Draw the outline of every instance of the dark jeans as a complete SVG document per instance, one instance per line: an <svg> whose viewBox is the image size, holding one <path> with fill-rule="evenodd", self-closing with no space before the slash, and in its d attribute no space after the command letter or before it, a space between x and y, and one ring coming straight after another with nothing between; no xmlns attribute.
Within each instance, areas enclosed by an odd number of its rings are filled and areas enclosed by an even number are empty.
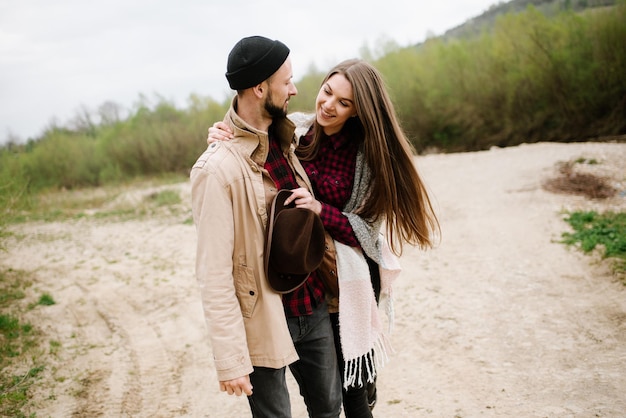
<svg viewBox="0 0 626 418"><path fill-rule="evenodd" d="M248 399L253 418L291 418L291 405L285 375L286 367L278 369L259 367L254 367L254 371L250 376L251 383L253 387L253 393Z"/></svg>
<svg viewBox="0 0 626 418"><path fill-rule="evenodd" d="M311 418L338 418L340 414L342 401L341 380L335 349L334 337L327 306L325 302L314 308L312 316L288 317L287 321L290 332L300 359L289 366L297 382Z"/></svg>
<svg viewBox="0 0 626 418"><path fill-rule="evenodd" d="M372 418L373 416L370 409L368 399L368 384L366 381L365 376L361 375L358 380L363 384L360 387L358 382L353 386L351 386L346 389L342 387L344 413L347 418ZM343 372L344 361L339 341L339 332L338 313L332 313L330 315L335 337L337 341L336 350L340 368Z"/></svg>

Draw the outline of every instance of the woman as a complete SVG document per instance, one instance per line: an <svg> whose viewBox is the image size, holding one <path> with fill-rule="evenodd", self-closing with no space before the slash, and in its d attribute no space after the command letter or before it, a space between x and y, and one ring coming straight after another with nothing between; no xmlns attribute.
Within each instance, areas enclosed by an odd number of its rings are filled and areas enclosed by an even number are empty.
<svg viewBox="0 0 626 418"><path fill-rule="evenodd" d="M399 256L405 243L423 248L433 247L434 234L439 233L439 225L424 184L414 166L412 148L400 125L380 73L364 60L352 59L343 62L331 69L324 79L316 99L315 117L308 120L301 114L290 115L293 121L305 130L295 151L311 181L317 199L297 199L298 206L310 208L319 214L336 247L339 295L330 295L335 301L330 314L335 329L337 353L343 372L345 414L347 418L372 417L371 410L375 401L375 387L376 367L385 361L387 342L377 314L376 304L380 296L390 291L390 282L398 271L388 250ZM227 137L230 133L220 130L221 122L209 129L209 142Z"/></svg>

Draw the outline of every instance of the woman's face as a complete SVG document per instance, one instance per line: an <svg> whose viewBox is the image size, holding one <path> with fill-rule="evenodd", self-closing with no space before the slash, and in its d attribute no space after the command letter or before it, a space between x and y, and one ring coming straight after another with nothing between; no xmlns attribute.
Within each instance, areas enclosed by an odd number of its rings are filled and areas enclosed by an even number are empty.
<svg viewBox="0 0 626 418"><path fill-rule="evenodd" d="M316 117L318 124L322 127L325 134L330 135L334 134L340 131L347 120L351 117L356 115L356 111L353 99L353 90L351 84L343 74L334 74L323 84L316 98Z"/></svg>

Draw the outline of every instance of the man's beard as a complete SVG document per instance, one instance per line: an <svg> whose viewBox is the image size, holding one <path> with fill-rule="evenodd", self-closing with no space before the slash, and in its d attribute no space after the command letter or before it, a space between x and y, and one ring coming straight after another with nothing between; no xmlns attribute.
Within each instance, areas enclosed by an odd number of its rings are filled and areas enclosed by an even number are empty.
<svg viewBox="0 0 626 418"><path fill-rule="evenodd" d="M264 104L265 109L273 119L284 118L288 115L287 114L284 107L276 106L273 102L271 93L269 93Z"/></svg>

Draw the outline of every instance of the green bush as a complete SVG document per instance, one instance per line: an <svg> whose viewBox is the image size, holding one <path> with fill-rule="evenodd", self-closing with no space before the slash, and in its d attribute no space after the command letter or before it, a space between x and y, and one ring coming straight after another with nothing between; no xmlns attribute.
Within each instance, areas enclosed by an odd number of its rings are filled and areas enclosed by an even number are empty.
<svg viewBox="0 0 626 418"><path fill-rule="evenodd" d="M485 149L494 145L507 146L536 141L573 141L625 133L626 129L626 66L626 3L622 2L613 8L580 14L565 10L550 19L531 7L523 13L504 15L497 19L494 27L478 36L457 40L430 39L416 48L405 48L386 55L375 63L385 76L402 121L420 151L432 146L447 151L461 151Z"/></svg>
<svg viewBox="0 0 626 418"><path fill-rule="evenodd" d="M230 102L221 103L191 95L188 110L177 109L173 104L161 99L151 107L144 98L126 120L109 120L99 125L84 122L74 129L55 127L49 128L39 139L20 146L13 144L0 148L0 207L6 215L30 208L37 202L31 198L42 191L49 189L75 189L131 180L133 178L173 173L187 174L191 166L206 147L207 128L215 121L222 119Z"/></svg>

